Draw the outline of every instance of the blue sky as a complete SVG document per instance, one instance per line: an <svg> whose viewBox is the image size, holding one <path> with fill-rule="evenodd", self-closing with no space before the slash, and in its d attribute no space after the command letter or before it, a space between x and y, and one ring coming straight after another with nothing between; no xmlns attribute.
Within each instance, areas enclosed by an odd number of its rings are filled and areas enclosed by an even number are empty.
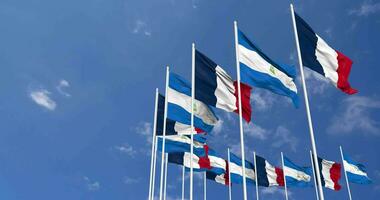
<svg viewBox="0 0 380 200"><path fill-rule="evenodd" d="M236 77L233 32L233 20L238 20L240 29L274 59L280 62L297 65L296 55L288 1L270 1L226 0L220 1L188 0L184 1L168 0L155 1L103 0L72 0L60 1L38 0L1 0L0 5L0 69L0 198L10 200L37 199L145 199L148 193L150 137L152 126L155 88L164 89L165 66L170 64L172 70L189 79L191 62L191 42L196 42L196 47L226 69L232 76ZM380 2L368 0L346 1L294 1L296 10L330 45L346 54L354 61L350 79L351 85L360 91L357 95L347 96L312 72L306 71L311 107L314 123L318 152L321 157L340 162L339 145L350 155L368 167L368 172L374 183L368 186L351 185L354 199L376 199L380 194L380 160L378 154L380 138L380 99L379 68ZM308 152L310 145L304 103L296 110L289 100L254 87L252 93L253 123L245 126L247 156L252 155L253 150L274 164L280 165L280 151L297 163L307 165L309 161ZM238 119L236 115L217 110L220 122L209 138L210 145L222 155L227 155L227 146L238 154L239 146ZM171 200L180 197L180 171L178 166L169 166L168 194ZM227 188L208 181L209 199L227 199ZM292 199L314 199L314 189L290 189ZM329 199L348 199L344 179L340 179L343 189L339 192L325 190L325 196ZM282 189L260 189L262 199L282 199ZM196 175L195 190L197 199L202 196L201 180ZM237 185L233 187L234 198L241 199L241 186ZM250 199L254 198L254 188L249 186Z"/></svg>

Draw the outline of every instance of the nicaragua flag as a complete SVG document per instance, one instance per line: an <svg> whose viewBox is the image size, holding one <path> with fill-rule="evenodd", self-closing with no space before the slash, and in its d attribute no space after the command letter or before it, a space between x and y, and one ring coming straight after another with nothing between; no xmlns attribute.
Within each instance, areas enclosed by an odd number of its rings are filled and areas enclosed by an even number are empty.
<svg viewBox="0 0 380 200"><path fill-rule="evenodd" d="M202 129L194 128L191 131L191 126L186 124L181 123L167 118L166 121L166 135L182 135L199 133L203 133ZM163 95L159 94L158 102L157 115L156 131L156 135L161 136L163 135L164 113L165 105L165 98Z"/></svg>
<svg viewBox="0 0 380 200"><path fill-rule="evenodd" d="M316 34L308 24L299 16L295 13L296 24L299 41L301 52L301 56L303 61L303 65L324 76L328 79L338 88L344 92L348 94L353 94L357 93L357 90L352 88L349 83L348 80L351 69L352 61L348 57L344 55L340 52L330 47L320 36Z"/></svg>
<svg viewBox="0 0 380 200"><path fill-rule="evenodd" d="M372 182L372 180L370 180L367 174L365 166L351 159L347 154L343 154L344 159L343 160L344 169L345 169L347 176L349 182L360 184L371 184Z"/></svg>
<svg viewBox="0 0 380 200"><path fill-rule="evenodd" d="M299 103L297 92L297 88L294 82L296 76L296 72L294 66L280 65L276 63L266 55L244 35L245 34L238 29L238 47L240 67L241 77L241 81L249 85L267 89L277 94L287 96L291 98L295 106L298 107Z"/></svg>
<svg viewBox="0 0 380 200"><path fill-rule="evenodd" d="M238 89L237 85L226 71L209 58L197 50L196 49L195 56L195 98L209 105L219 108L228 112L234 112L239 113ZM250 99L251 87L242 83L241 84L242 102L243 118L249 123L251 119L251 110Z"/></svg>
<svg viewBox="0 0 380 200"><path fill-rule="evenodd" d="M230 160L229 167L231 179L231 183L242 184L243 182L243 178L242 165L241 158L232 153L230 153ZM249 184L254 184L256 179L255 177L254 166L252 163L246 160L245 163L245 168L246 182Z"/></svg>
<svg viewBox="0 0 380 200"><path fill-rule="evenodd" d="M291 160L284 156L284 172L286 179L287 186L304 187L310 187L312 186L311 179L313 173L312 172L312 168L310 167L301 167L293 163Z"/></svg>
<svg viewBox="0 0 380 200"><path fill-rule="evenodd" d="M333 161L329 161L318 157L318 166L320 170L321 179L322 185L323 186L330 189L335 190L337 191L341 189L341 184L340 186L339 181L341 177L341 164Z"/></svg>
<svg viewBox="0 0 380 200"><path fill-rule="evenodd" d="M190 152L191 146L191 140L190 136L184 135L167 135L169 136L165 136L165 151L166 153L179 152ZM198 152L199 154L204 155L205 153L205 149L207 145L205 144L206 140L202 135L194 135L194 141L193 145L194 149L194 152ZM162 152L162 145L163 141L162 136L157 136L158 140L157 139L158 146L158 150Z"/></svg>
<svg viewBox="0 0 380 200"><path fill-rule="evenodd" d="M168 101L168 118L181 123L189 125L191 124L191 87L189 83L184 79L178 75L171 72L169 76ZM194 99L194 126L209 133L213 128L213 126L217 123L218 119L211 108L204 103L198 100Z"/></svg>
<svg viewBox="0 0 380 200"><path fill-rule="evenodd" d="M266 187L275 186L284 186L284 177L283 170L280 168L272 166L267 160L262 157L256 155L256 165L257 173L258 185Z"/></svg>

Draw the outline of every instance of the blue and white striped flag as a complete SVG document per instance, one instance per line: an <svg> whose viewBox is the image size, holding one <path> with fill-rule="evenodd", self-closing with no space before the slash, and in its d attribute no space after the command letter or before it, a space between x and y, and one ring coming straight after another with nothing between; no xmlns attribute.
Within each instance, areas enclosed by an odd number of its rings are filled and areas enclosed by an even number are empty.
<svg viewBox="0 0 380 200"><path fill-rule="evenodd" d="M347 174L348 181L353 183L362 184L368 184L372 183L371 179L368 177L365 166L353 160L346 154L343 155L344 159L343 160L344 168Z"/></svg>

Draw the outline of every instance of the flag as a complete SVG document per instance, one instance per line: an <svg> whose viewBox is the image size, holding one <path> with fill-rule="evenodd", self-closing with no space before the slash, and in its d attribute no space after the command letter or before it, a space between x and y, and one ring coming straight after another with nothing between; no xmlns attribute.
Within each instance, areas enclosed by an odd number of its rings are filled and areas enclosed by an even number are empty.
<svg viewBox="0 0 380 200"><path fill-rule="evenodd" d="M190 152L191 146L191 140L190 136L184 135L168 135L170 136L165 136L165 151L166 153L179 152ZM207 145L205 144L206 140L202 135L194 135L194 141L193 146L194 148L194 152L198 152L198 154L200 154L204 155L205 149ZM157 140L158 146L158 150L162 152L162 145L163 141L162 136L158 136L158 142Z"/></svg>
<svg viewBox="0 0 380 200"><path fill-rule="evenodd" d="M242 165L241 158L232 153L230 153L230 163L229 167L231 179L231 183L243 184L243 178ZM254 184L255 178L254 166L251 162L247 161L245 161L245 168L246 182L250 184Z"/></svg>
<svg viewBox="0 0 380 200"><path fill-rule="evenodd" d="M352 61L346 56L340 52L330 47L320 36L316 34L308 24L299 16L295 12L295 18L301 54L303 65L309 68L325 77L331 82L338 88L344 92L348 94L353 94L357 93L357 90L352 88L349 83L348 80L351 69Z"/></svg>
<svg viewBox="0 0 380 200"><path fill-rule="evenodd" d="M207 104L223 110L229 112L234 112L239 113L239 107L237 81L234 82L230 75L220 66L213 61L209 58L200 52L196 50L195 55L195 98ZM251 110L250 99L251 87L242 83L241 82L242 104L242 110L243 118L249 123L251 119Z"/></svg>
<svg viewBox="0 0 380 200"><path fill-rule="evenodd" d="M344 156L343 161L344 168L346 172L347 176L349 182L360 184L368 184L372 183L372 180L370 180L367 174L365 166L351 159L351 157L344 153L343 158Z"/></svg>
<svg viewBox="0 0 380 200"><path fill-rule="evenodd" d="M168 118L181 123L189 125L191 124L191 87L189 83L184 79L178 75L171 72L169 76L168 101ZM194 99L194 108L193 106L194 114L194 126L206 132L211 132L213 126L217 123L218 119L215 115L212 109L204 103L198 100Z"/></svg>
<svg viewBox="0 0 380 200"><path fill-rule="evenodd" d="M228 172L222 174L218 174L214 172L210 171L206 171L206 178L208 179L224 185L229 186L229 179Z"/></svg>
<svg viewBox="0 0 380 200"><path fill-rule="evenodd" d="M283 170L280 168L272 166L267 160L261 157L256 155L256 165L257 173L258 185L266 187L275 186L284 186L284 177Z"/></svg>
<svg viewBox="0 0 380 200"><path fill-rule="evenodd" d="M191 166L190 162L191 154L190 152L177 152L173 153L168 153L168 162L171 163L179 165L184 166L187 168L190 168ZM204 157L202 157L196 154L193 154L193 170L198 171L204 170L207 169L211 169L211 168L208 162L205 162Z"/></svg>
<svg viewBox="0 0 380 200"><path fill-rule="evenodd" d="M318 157L318 166L320 170L322 186L323 186L330 189L335 190L337 191L341 189L341 184L340 186L339 181L341 177L341 164L333 161L329 161Z"/></svg>
<svg viewBox="0 0 380 200"><path fill-rule="evenodd" d="M244 35L245 34L238 29L238 50L239 54L238 56L240 64L241 81L249 85L267 89L277 94L286 96L291 98L295 106L298 107L299 103L297 92L297 88L294 82L296 76L296 72L294 66L280 65L276 63L271 59L267 56Z"/></svg>
<svg viewBox="0 0 380 200"><path fill-rule="evenodd" d="M193 131L191 131L191 126L186 124L181 123L167 118L166 121L166 134L164 135L182 135L194 133L203 133L202 129L197 128L193 128ZM158 104L157 111L156 133L156 135L161 136L163 135L164 112L165 106L165 98L163 95L159 94Z"/></svg>
<svg viewBox="0 0 380 200"><path fill-rule="evenodd" d="M310 167L301 167L293 163L291 160L284 156L284 172L286 179L287 186L304 187L308 187L312 186L311 179L313 173L312 172L312 168Z"/></svg>

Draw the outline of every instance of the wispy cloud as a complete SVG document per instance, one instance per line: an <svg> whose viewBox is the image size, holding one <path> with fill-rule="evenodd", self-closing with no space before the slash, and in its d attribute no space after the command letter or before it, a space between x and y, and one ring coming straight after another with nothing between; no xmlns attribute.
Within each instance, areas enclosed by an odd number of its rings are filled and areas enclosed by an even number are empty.
<svg viewBox="0 0 380 200"><path fill-rule="evenodd" d="M271 108L273 105L275 101L275 95L265 90L256 90L252 92L251 97L251 104L252 102L254 106L253 107L255 111L265 111Z"/></svg>
<svg viewBox="0 0 380 200"><path fill-rule="evenodd" d="M264 195L271 195L278 194L285 195L285 191L281 188L273 187L265 187L267 188L263 188L259 191ZM288 189L288 197L291 196L292 196L292 194Z"/></svg>
<svg viewBox="0 0 380 200"><path fill-rule="evenodd" d="M64 91L64 89L70 87L70 85L68 81L63 79L62 79L56 87L57 91L62 95L67 97L71 97L72 96L68 93Z"/></svg>
<svg viewBox="0 0 380 200"><path fill-rule="evenodd" d="M221 119L219 119L217 123L214 127L213 129L213 133L216 135L218 135L222 132L223 126L224 121Z"/></svg>
<svg viewBox="0 0 380 200"><path fill-rule="evenodd" d="M327 78L326 78L319 74L305 67L304 70L305 79L307 80L307 89L313 94L326 94L326 91L331 85ZM299 81L301 84L300 76L299 78L298 77Z"/></svg>
<svg viewBox="0 0 380 200"><path fill-rule="evenodd" d="M134 184L139 182L142 180L139 178L125 177L124 176L123 182L128 185L130 184Z"/></svg>
<svg viewBox="0 0 380 200"><path fill-rule="evenodd" d="M136 19L134 26L132 30L132 33L137 34L142 34L149 37L150 36L152 35L151 31L149 30L146 22L140 19L138 19L137 21Z"/></svg>
<svg viewBox="0 0 380 200"><path fill-rule="evenodd" d="M124 145L114 146L114 147L115 150L119 151L119 152L127 155L131 157L134 157L135 156L137 152L132 146L127 144L122 144Z"/></svg>
<svg viewBox="0 0 380 200"><path fill-rule="evenodd" d="M368 16L375 13L380 12L380 3L378 2L374 3L371 1L365 1L361 3L361 4L358 8L349 10L348 13L351 15L355 15L360 17L361 16Z"/></svg>
<svg viewBox="0 0 380 200"><path fill-rule="evenodd" d="M328 133L339 134L345 134L352 133L354 130L359 131L363 131L366 133L364 134L380 135L380 122L374 120L371 116L372 111L380 109L380 101L372 98L361 96L351 96L344 100L343 101L343 105L340 110L338 114L332 118L331 123L327 130Z"/></svg>
<svg viewBox="0 0 380 200"><path fill-rule="evenodd" d="M51 111L53 111L55 110L57 105L55 101L51 99L49 91L44 89L39 89L35 90L31 90L29 95L34 102L40 106L41 106Z"/></svg>
<svg viewBox="0 0 380 200"><path fill-rule="evenodd" d="M250 123L251 124L244 123L243 127L244 129L244 133L251 137L262 140L266 140L268 136L270 133L269 131L256 124Z"/></svg>
<svg viewBox="0 0 380 200"><path fill-rule="evenodd" d="M140 122L136 128L135 129L136 132L146 138L146 140L150 143L152 143L152 124L148 122Z"/></svg>
<svg viewBox="0 0 380 200"><path fill-rule="evenodd" d="M283 126L279 126L276 130L273 137L274 143L273 141L272 146L277 148L285 146L288 146L291 150L295 152L299 141L298 140L293 134L291 134L290 130Z"/></svg>
<svg viewBox="0 0 380 200"><path fill-rule="evenodd" d="M86 188L90 191L96 191L100 189L100 183L97 181L92 181L89 177L85 176L84 175L83 179L86 185Z"/></svg>

